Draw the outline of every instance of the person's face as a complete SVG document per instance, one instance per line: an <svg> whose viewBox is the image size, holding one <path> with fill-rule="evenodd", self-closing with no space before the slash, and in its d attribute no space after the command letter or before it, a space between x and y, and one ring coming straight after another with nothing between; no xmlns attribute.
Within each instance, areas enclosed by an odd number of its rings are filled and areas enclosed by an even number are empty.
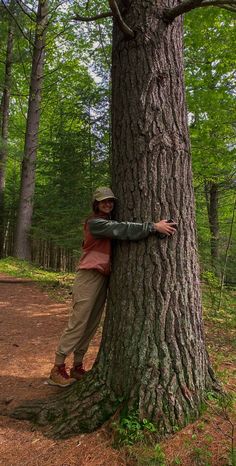
<svg viewBox="0 0 236 466"><path fill-rule="evenodd" d="M99 212L107 214L111 213L114 207L114 200L109 198L104 200L103 200L98 203L98 206Z"/></svg>

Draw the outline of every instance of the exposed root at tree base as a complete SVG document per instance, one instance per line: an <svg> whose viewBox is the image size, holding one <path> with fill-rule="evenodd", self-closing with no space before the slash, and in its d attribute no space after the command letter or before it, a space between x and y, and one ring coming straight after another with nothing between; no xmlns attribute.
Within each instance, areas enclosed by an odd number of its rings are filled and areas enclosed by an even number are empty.
<svg viewBox="0 0 236 466"><path fill-rule="evenodd" d="M101 379L95 369L86 374L82 380L63 390L63 392L50 399L42 400L34 400L16 408L10 415L17 419L28 420L42 427L45 435L55 438L64 438L84 432L91 432L97 429L115 413L121 404L121 398L118 397L105 381ZM176 414L176 409L172 407L165 415L163 410L163 417L160 416L160 406L157 406L156 414L151 421L155 423L156 420L162 434L171 433L173 425L179 424L180 426L184 426L186 422L182 419L183 410L180 405L180 416L174 417ZM184 387L180 391L182 400L186 408L185 413L185 417L198 416L199 412L198 406L201 400L193 401L188 390ZM214 373L209 364L208 369L206 390L211 391L222 392L222 388L216 379ZM133 405L138 406L136 396L136 404L134 399L129 399L129 410ZM146 417L148 410L142 414Z"/></svg>
<svg viewBox="0 0 236 466"><path fill-rule="evenodd" d="M45 400L34 400L18 407L11 413L11 417L23 420L28 420L43 427L44 435L55 438L66 438L81 432L89 432L93 431L99 427L114 414L118 407L120 402L115 397L113 393L100 381L95 381L91 374L87 374L83 380L74 384L55 397Z"/></svg>

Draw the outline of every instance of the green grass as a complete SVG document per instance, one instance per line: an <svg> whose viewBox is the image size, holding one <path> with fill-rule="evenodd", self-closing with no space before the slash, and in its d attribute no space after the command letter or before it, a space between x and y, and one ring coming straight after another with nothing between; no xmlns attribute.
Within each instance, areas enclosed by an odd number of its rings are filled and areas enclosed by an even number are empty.
<svg viewBox="0 0 236 466"><path fill-rule="evenodd" d="M29 262L13 258L14 257L8 257L0 260L0 273L19 278L27 278L34 281L39 282L45 285L62 286L70 286L74 278L74 274L70 273L60 272L55 272L50 270L46 270L33 264Z"/></svg>
<svg viewBox="0 0 236 466"><path fill-rule="evenodd" d="M205 320L213 323L215 329L221 328L222 329L235 329L236 325L236 289L229 288L225 287L223 290L220 309L218 308L219 298L219 288L214 288L210 286L205 282L202 287L202 300L203 304L204 316Z"/></svg>

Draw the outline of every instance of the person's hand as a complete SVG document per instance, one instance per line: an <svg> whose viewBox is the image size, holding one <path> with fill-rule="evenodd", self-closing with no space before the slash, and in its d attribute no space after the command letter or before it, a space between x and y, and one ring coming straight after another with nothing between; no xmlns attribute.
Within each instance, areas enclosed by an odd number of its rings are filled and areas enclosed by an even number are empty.
<svg viewBox="0 0 236 466"><path fill-rule="evenodd" d="M177 224L174 222L169 223L167 220L162 220L157 223L154 223L154 227L158 233L169 236L174 234L176 231Z"/></svg>

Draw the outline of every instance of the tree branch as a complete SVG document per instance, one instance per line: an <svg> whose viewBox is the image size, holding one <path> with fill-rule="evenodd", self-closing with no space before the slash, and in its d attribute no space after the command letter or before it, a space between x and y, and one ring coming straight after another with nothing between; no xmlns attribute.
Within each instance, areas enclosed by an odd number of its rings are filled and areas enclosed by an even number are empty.
<svg viewBox="0 0 236 466"><path fill-rule="evenodd" d="M31 15L27 10L25 6L23 6L23 2L19 1L21 0L16 0L16 2L19 6L23 13L28 16L31 21L36 22L36 18Z"/></svg>
<svg viewBox="0 0 236 466"><path fill-rule="evenodd" d="M35 16L35 12L34 8L29 6L29 2L26 1L25 3L23 0L20 0L23 6L27 8L28 11L31 11ZM27 2L27 6L26 4Z"/></svg>
<svg viewBox="0 0 236 466"><path fill-rule="evenodd" d="M205 7L214 6L222 8L235 12L236 10L236 0L230 0L229 4L227 1L228 0L203 0L199 7Z"/></svg>
<svg viewBox="0 0 236 466"><path fill-rule="evenodd" d="M176 17L186 12L190 11L195 8L199 7L203 0L186 0L174 7L169 9L166 9L164 13L164 17L169 21L173 21Z"/></svg>
<svg viewBox="0 0 236 466"><path fill-rule="evenodd" d="M165 11L163 15L165 19L169 22L173 21L176 17L194 9L203 7L214 6L220 7L231 11L236 11L236 0L228 0L230 1L224 0L185 0L180 4L172 8L165 10Z"/></svg>
<svg viewBox="0 0 236 466"><path fill-rule="evenodd" d="M232 0L231 0L229 4L227 1L223 0L203 0L203 1L200 6L201 7L215 6L219 7L235 12L236 10L236 1Z"/></svg>
<svg viewBox="0 0 236 466"><path fill-rule="evenodd" d="M133 38L135 34L134 33L124 21L119 10L116 0L109 0L109 4L112 11L113 15L116 19L119 27L120 29L124 34L127 37Z"/></svg>
<svg viewBox="0 0 236 466"><path fill-rule="evenodd" d="M224 4L226 5L222 5L221 8L225 9L232 12L236 12L236 5L235 7L230 5ZM220 5L216 5L214 6L218 6Z"/></svg>
<svg viewBox="0 0 236 466"><path fill-rule="evenodd" d="M88 17L81 16L77 14L76 16L71 19L74 20L75 20L88 22L93 21L104 18L113 16L113 14L110 10L109 12L105 12L94 16Z"/></svg>
<svg viewBox="0 0 236 466"><path fill-rule="evenodd" d="M5 3L4 0L1 0L1 2L4 7L8 13L15 22L20 31L25 39L33 46L34 45L24 32L23 29L22 29L14 15L13 15L11 11Z"/></svg>
<svg viewBox="0 0 236 466"><path fill-rule="evenodd" d="M102 49L106 64L107 64L108 70L110 67L110 62L107 56L103 41L101 29L101 26L99 22L98 25L100 40Z"/></svg>
<svg viewBox="0 0 236 466"><path fill-rule="evenodd" d="M121 15L120 11L116 2L116 0L109 0L109 4L111 9L111 11L102 13L94 16L88 17L81 16L77 14L76 16L71 19L73 20L84 21L89 22L108 17L114 17L117 21L119 27L126 37L134 37L134 33L124 21Z"/></svg>

